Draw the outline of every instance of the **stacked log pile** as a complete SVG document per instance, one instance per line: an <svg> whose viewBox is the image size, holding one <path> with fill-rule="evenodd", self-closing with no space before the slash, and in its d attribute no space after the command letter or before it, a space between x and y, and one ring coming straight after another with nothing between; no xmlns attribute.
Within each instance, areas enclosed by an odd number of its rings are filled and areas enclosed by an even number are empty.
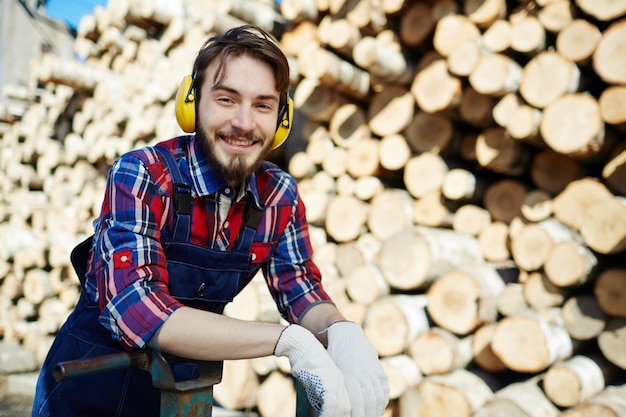
<svg viewBox="0 0 626 417"><path fill-rule="evenodd" d="M324 274L325 286L348 317L360 323L381 357L391 381L391 400L387 416L626 416L626 53L626 1L582 0L440 0L283 0L279 6L265 0L185 1L113 0L81 21L74 49L84 59L67 62L47 53L33 61L31 90L5 92L31 103L25 112L3 111L0 198L0 334L4 340L23 344L43 358L54 334L76 301L78 282L69 264L69 250L92 230L91 222L99 211L107 168L122 152L180 134L173 115L173 98L181 77L189 72L194 55L208 35L248 21L275 33L292 64L293 102L305 121L276 156L296 179L307 208L316 260ZM263 416L293 415L295 400L287 363L273 358L226 363L223 383L216 387L216 399L230 408L256 409ZM227 314L247 319L280 320L259 276L227 309Z"/></svg>

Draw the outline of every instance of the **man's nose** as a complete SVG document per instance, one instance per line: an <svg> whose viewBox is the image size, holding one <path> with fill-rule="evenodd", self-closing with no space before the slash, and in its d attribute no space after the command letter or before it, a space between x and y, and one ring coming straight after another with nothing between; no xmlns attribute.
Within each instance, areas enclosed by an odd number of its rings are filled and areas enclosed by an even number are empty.
<svg viewBox="0 0 626 417"><path fill-rule="evenodd" d="M252 110L250 107L242 105L243 106L239 106L234 116L231 121L232 126L242 131L251 131L254 127L254 119Z"/></svg>

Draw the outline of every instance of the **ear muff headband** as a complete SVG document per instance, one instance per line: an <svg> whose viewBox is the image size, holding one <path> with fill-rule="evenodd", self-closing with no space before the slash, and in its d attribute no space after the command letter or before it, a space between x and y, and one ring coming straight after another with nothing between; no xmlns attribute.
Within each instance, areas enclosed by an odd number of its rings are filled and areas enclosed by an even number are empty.
<svg viewBox="0 0 626 417"><path fill-rule="evenodd" d="M176 94L175 103L175 113L177 122L184 132L189 133L195 132L195 93L194 80L191 75L186 75L183 79ZM279 112L279 116L272 149L276 149L286 141L291 129L293 117L293 100L288 95L286 104L282 106Z"/></svg>

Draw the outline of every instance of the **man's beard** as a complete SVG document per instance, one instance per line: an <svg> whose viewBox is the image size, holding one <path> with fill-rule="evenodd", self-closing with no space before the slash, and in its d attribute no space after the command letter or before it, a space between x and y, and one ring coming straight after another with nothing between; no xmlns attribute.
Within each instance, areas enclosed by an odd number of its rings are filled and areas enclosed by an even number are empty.
<svg viewBox="0 0 626 417"><path fill-rule="evenodd" d="M238 155L230 156L227 164L224 164L217 158L215 150L216 144L220 137L235 137L258 140L259 138L252 133L245 134L234 130L227 132L220 130L214 132L212 138L207 137L203 128L199 128L196 132L196 139L198 140L202 150L208 161L215 171L228 183L232 185L238 185L244 182L263 162L271 151L273 141L267 141L258 157L256 161L249 165L247 163L245 157Z"/></svg>

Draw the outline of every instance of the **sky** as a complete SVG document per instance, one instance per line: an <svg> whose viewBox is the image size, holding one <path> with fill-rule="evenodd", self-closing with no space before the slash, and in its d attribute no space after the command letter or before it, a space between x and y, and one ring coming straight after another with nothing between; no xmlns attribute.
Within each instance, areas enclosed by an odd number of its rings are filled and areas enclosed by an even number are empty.
<svg viewBox="0 0 626 417"><path fill-rule="evenodd" d="M75 29L77 28L82 16L86 14L92 14L93 10L96 5L106 6L108 0L46 0L46 15L51 18L57 19L66 23L71 27Z"/></svg>

